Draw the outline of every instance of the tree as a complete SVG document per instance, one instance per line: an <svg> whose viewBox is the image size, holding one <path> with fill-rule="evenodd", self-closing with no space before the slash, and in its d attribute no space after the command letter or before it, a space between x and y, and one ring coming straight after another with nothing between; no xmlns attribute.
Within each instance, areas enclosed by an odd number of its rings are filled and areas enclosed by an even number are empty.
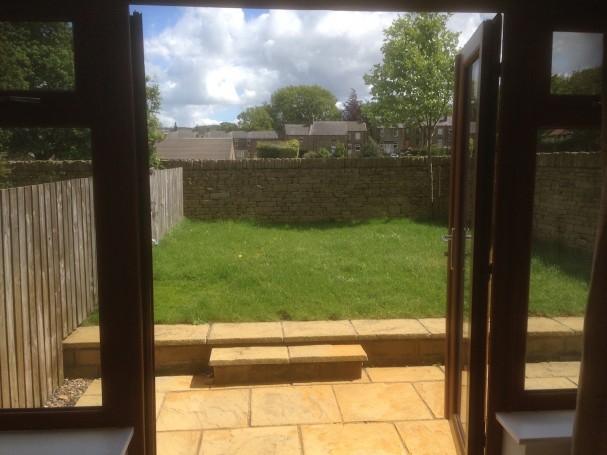
<svg viewBox="0 0 607 455"><path fill-rule="evenodd" d="M589 68L573 72L567 75L561 74L554 74L551 78L551 93L556 94L585 95L599 95L601 92L601 67Z"/></svg>
<svg viewBox="0 0 607 455"><path fill-rule="evenodd" d="M380 146L370 137L363 145L361 151L361 155L366 158L379 157L383 157L383 152Z"/></svg>
<svg viewBox="0 0 607 455"><path fill-rule="evenodd" d="M446 25L450 15L435 13L421 13L399 16L384 32L384 42L381 49L383 54L383 63L374 65L370 73L363 76L365 83L371 86L372 103L365 105L365 114L370 118L380 117L383 124L388 125L402 122L419 127L422 134L423 144L427 152L431 189L431 199L434 199L432 190L433 186L431 137L440 118L452 111L452 100L454 77L454 61L459 34L449 31Z"/></svg>
<svg viewBox="0 0 607 455"><path fill-rule="evenodd" d="M264 105L262 106L256 106L247 108L237 116L238 123L238 127L246 131L266 131L274 129L272 118L269 113L269 105Z"/></svg>
<svg viewBox="0 0 607 455"><path fill-rule="evenodd" d="M157 154L156 144L165 138L162 126L157 116L161 109L162 99L158 83L146 75L146 93L147 115L148 142L149 158L150 167L159 168L160 166L160 159Z"/></svg>
<svg viewBox="0 0 607 455"><path fill-rule="evenodd" d="M221 131L228 132L228 133L238 129L238 125L234 123L230 122L221 122L219 125L218 129Z"/></svg>
<svg viewBox="0 0 607 455"><path fill-rule="evenodd" d="M74 67L73 36L71 25L63 22L26 22L20 23L0 22L0 90L72 90L75 84ZM39 160L56 159L91 159L90 133L87 129L65 128L12 128L0 130L0 152L5 152L10 158L20 158L29 155ZM159 85L146 76L148 138L151 162L155 156L155 144L164 137L157 115L161 108L161 99Z"/></svg>
<svg viewBox="0 0 607 455"><path fill-rule="evenodd" d="M69 90L75 87L74 66L73 35L70 24L63 22L0 22L0 82L0 90Z"/></svg>
<svg viewBox="0 0 607 455"><path fill-rule="evenodd" d="M270 110L276 129L281 129L286 123L301 124L311 124L315 120L323 121L328 120L341 120L341 114L338 108L336 107L337 99L331 92L317 85L311 86L302 85L298 86L290 86L279 89L273 93L271 97Z"/></svg>
<svg viewBox="0 0 607 455"><path fill-rule="evenodd" d="M343 120L348 121L355 121L362 122L362 115L361 104L357 97L356 91L352 87L348 100L344 104L344 109L342 112L342 116Z"/></svg>

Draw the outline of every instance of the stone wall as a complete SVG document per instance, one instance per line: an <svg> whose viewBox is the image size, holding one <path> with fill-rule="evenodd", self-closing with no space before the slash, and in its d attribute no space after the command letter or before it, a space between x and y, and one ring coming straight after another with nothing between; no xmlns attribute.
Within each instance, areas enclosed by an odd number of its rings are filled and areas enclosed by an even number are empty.
<svg viewBox="0 0 607 455"><path fill-rule="evenodd" d="M254 218L268 221L291 222L297 221L367 219L372 217L399 216L427 217L431 211L426 161L422 156L392 159L346 159L207 161L165 161L165 167L183 167L184 181L184 216L196 219L239 219ZM591 251L593 247L600 197L601 167L599 153L551 153L538 155L534 207L534 235L540 238L555 240L573 247ZM8 177L15 187L53 181L91 176L90 162L78 161L31 161L9 163L13 173ZM438 157L433 160L435 175L435 215L446 215L448 201L449 157Z"/></svg>
<svg viewBox="0 0 607 455"><path fill-rule="evenodd" d="M163 163L167 167L183 167L184 181L184 213L186 217L205 220L222 219L254 219L267 221L288 222L365 219L380 217L427 217L431 215L430 190L426 159L420 156L394 159L379 158L375 159L272 159L229 161L170 161ZM448 203L449 157L434 158L435 188L435 215L446 216Z"/></svg>
<svg viewBox="0 0 607 455"><path fill-rule="evenodd" d="M7 163L11 171L7 179L13 187L27 186L45 183L91 177L92 175L91 161L11 161Z"/></svg>
<svg viewBox="0 0 607 455"><path fill-rule="evenodd" d="M535 185L533 230L536 238L554 240L571 247L588 251L593 251L600 202L601 172L600 153L545 153L538 154Z"/></svg>

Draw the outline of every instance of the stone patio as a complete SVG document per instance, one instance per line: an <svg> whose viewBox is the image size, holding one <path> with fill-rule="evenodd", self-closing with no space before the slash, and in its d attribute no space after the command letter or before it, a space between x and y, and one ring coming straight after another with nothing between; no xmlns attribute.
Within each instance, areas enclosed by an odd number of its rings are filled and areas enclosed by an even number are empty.
<svg viewBox="0 0 607 455"><path fill-rule="evenodd" d="M364 368L361 379L352 381L245 386L217 386L209 376L162 376L156 378L156 402L158 455L272 455L353 454L456 455L448 423L443 419L444 393L444 372L442 366ZM528 365L527 388L550 388L556 385L571 387L577 382L578 362L548 362ZM95 380L76 406L95 406L101 403L101 380Z"/></svg>
<svg viewBox="0 0 607 455"><path fill-rule="evenodd" d="M444 374L440 366L422 366L418 367L365 368L361 379L346 382L224 387L215 386L210 378L203 376L168 376L156 378L158 455L194 455L235 454L250 455L375 454L434 454L455 455L448 422L443 419L443 400ZM100 381L96 379L77 405L88 406L100 403Z"/></svg>

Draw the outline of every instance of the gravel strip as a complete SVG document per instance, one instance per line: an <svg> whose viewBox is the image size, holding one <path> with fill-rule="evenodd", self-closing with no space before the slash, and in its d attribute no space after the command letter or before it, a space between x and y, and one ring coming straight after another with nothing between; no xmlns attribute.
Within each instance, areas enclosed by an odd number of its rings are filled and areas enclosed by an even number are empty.
<svg viewBox="0 0 607 455"><path fill-rule="evenodd" d="M81 396L82 396L93 381L90 379L65 379L64 384L58 387L54 392L52 397L47 402L44 407L48 408L69 407L73 407Z"/></svg>

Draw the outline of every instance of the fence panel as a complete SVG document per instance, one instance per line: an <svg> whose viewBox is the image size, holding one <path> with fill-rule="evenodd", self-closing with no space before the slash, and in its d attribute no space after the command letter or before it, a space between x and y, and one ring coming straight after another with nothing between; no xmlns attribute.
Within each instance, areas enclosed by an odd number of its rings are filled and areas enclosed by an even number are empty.
<svg viewBox="0 0 607 455"><path fill-rule="evenodd" d="M96 270L97 254L95 240L92 177L33 186L0 190L0 318L0 408L40 407L44 405L56 387L63 382L63 362L62 341L96 309L98 301L98 286ZM150 177L152 232L153 238L160 239L183 218L183 174L181 168L158 171Z"/></svg>
<svg viewBox="0 0 607 455"><path fill-rule="evenodd" d="M10 189L0 191L0 304L0 404L2 408L37 407L44 405L53 391L63 381L62 340L88 317L97 304L96 258L92 188L92 178Z"/></svg>
<svg viewBox="0 0 607 455"><path fill-rule="evenodd" d="M173 227L180 222L183 217L183 172L182 168L174 168L157 171L150 176L151 224L152 222L152 239L159 240Z"/></svg>

